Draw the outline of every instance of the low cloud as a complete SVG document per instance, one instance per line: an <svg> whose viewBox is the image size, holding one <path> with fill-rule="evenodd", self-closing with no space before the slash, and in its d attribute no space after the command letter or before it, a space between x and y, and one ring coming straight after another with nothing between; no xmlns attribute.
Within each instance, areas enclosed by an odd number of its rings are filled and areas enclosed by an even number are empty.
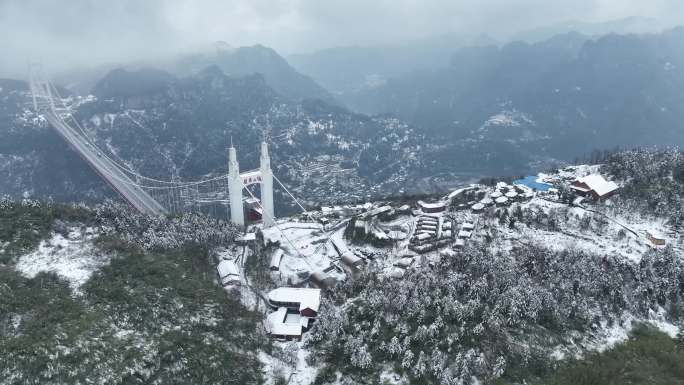
<svg viewBox="0 0 684 385"><path fill-rule="evenodd" d="M386 44L398 43L436 34L486 34L503 39L517 31L572 20L598 22L632 16L652 17L667 25L684 22L684 6L680 0L428 0L357 0L335 1L307 0L203 0L121 0L113 1L91 0L0 0L0 76L23 77L28 60L40 61L53 70L104 63L142 59L210 46L214 41L223 40L234 46L260 44L271 46L282 52L305 52L332 46Z"/></svg>

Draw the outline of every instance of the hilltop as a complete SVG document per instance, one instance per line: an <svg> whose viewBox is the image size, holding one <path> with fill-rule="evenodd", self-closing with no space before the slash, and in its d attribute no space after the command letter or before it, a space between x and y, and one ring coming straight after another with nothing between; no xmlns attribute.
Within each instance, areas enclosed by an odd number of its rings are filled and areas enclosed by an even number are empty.
<svg viewBox="0 0 684 385"><path fill-rule="evenodd" d="M677 151L636 151L611 154L602 165L565 167L517 181L496 181L464 186L444 196L375 201L357 205L326 206L279 220L276 228L251 227L247 234L220 220L194 215L171 218L147 218L110 202L93 208L5 198L0 205L0 272L3 276L2 321L2 372L14 383L27 383L28 376L64 383L87 377L107 378L111 383L183 381L198 383L274 383L289 378L296 384L327 383L382 383L412 384L457 381L511 384L558 376L573 376L574 358L604 359L592 353L635 354L630 344L647 344L654 339L673 340L682 328L684 267L682 228L683 156ZM289 343L266 338L272 329L271 290L280 287L322 287L316 320ZM595 202L589 195L580 200L571 187L576 180L597 174L614 183L619 189ZM236 266L238 277L223 287L215 268L226 261ZM41 353L31 359L24 350L40 338Z"/></svg>

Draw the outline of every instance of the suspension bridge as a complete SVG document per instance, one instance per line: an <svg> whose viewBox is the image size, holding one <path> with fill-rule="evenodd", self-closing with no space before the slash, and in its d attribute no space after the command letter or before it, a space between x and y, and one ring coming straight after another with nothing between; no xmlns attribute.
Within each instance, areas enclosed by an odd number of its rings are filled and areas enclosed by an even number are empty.
<svg viewBox="0 0 684 385"><path fill-rule="evenodd" d="M32 66L30 73L30 88L34 110L45 119L57 132L124 200L141 213L155 216L200 211L204 205L218 205L230 208L230 220L238 226L245 226L243 194L245 189L257 204L266 228L275 224L275 218L273 196L274 179L306 214L305 209L281 182L272 173L267 143L261 142L260 168L240 173L235 147L229 148L228 173L196 181L161 180L141 175L114 154L104 151L88 133L75 116L75 109L59 93L58 89L49 81L44 78L39 66ZM248 187L259 183L261 199L257 199Z"/></svg>

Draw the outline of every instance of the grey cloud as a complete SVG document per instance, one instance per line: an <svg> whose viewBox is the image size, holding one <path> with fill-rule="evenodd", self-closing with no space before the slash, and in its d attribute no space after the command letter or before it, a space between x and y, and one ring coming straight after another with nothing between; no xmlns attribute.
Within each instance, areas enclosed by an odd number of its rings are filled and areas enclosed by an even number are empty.
<svg viewBox="0 0 684 385"><path fill-rule="evenodd" d="M670 24L684 22L684 11L680 0L365 0L332 1L328 0L138 0L0 0L0 76L23 76L28 59L43 61L48 68L59 70L74 66L152 57L206 46L220 39L237 46L260 43L287 52L310 51L330 46L398 43L435 34L488 34L497 37L506 37L517 31L569 20L600 21L635 15L653 17Z"/></svg>

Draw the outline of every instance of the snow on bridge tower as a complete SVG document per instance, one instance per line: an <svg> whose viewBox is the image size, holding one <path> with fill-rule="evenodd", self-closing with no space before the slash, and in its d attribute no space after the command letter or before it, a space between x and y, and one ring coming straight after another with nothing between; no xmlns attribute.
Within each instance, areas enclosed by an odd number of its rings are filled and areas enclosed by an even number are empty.
<svg viewBox="0 0 684 385"><path fill-rule="evenodd" d="M273 189L273 176L270 164L270 160L267 143L264 140L261 144L260 169L261 177L261 183L260 190L262 207L264 211L262 215L264 227L269 227L273 225L275 216L274 212Z"/></svg>
<svg viewBox="0 0 684 385"><path fill-rule="evenodd" d="M241 178L235 149L231 142L231 147L229 149L229 165L228 186L229 192L230 214L231 222L238 226L243 227L245 226L242 192L243 186Z"/></svg>
<svg viewBox="0 0 684 385"><path fill-rule="evenodd" d="M241 227L245 227L245 222L243 200L243 189L252 184L259 183L260 187L262 214L262 218L264 227L269 227L275 224L274 220L275 216L274 210L273 191L273 174L271 169L267 143L262 141L261 146L260 166L259 169L246 172L241 174L240 171L235 148L231 145L229 149L229 168L228 183L230 206L230 214L231 222Z"/></svg>

